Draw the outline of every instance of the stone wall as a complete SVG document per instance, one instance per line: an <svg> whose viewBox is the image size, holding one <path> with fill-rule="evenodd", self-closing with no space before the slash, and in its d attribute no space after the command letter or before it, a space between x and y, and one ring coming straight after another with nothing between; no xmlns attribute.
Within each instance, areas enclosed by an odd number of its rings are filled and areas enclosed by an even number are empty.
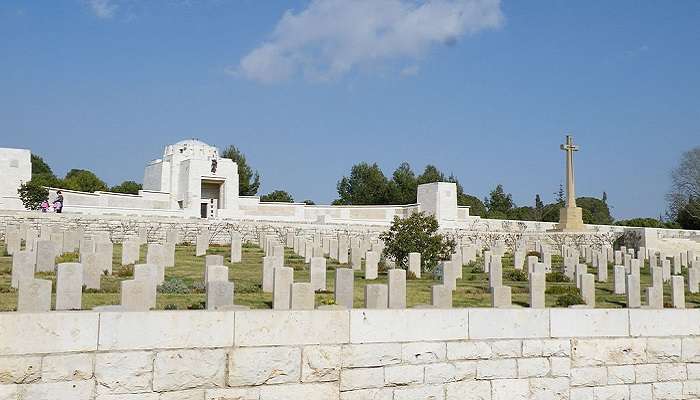
<svg viewBox="0 0 700 400"><path fill-rule="evenodd" d="M457 309L361 310L311 311L168 311L136 313L56 312L40 314L0 313L0 399L194 400L378 399L569 399L573 400L610 399L698 399L700 388L700 310Z"/></svg>

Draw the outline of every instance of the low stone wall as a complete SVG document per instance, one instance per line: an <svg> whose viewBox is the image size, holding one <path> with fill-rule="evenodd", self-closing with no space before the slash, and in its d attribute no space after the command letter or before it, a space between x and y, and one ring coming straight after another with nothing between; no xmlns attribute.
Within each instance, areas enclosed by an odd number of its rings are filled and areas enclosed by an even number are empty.
<svg viewBox="0 0 700 400"><path fill-rule="evenodd" d="M456 309L362 310L313 311L170 311L137 313L55 312L42 314L0 313L0 399L200 400L363 399L574 399L698 399L700 388L700 310Z"/></svg>

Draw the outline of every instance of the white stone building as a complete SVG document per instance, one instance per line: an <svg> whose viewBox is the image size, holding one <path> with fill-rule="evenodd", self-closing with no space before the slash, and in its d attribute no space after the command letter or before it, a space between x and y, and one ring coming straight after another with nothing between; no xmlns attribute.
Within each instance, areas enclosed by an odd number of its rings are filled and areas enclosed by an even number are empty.
<svg viewBox="0 0 700 400"><path fill-rule="evenodd" d="M24 149L0 148L0 209L9 210L22 210L24 208L17 192L18 188L24 183L30 180L32 171L31 166L31 151Z"/></svg>
<svg viewBox="0 0 700 400"><path fill-rule="evenodd" d="M218 149L197 140L185 140L165 147L163 158L152 161L146 166L143 181L143 189L147 191L169 193L170 209L182 210L186 216L198 216L203 218L218 217L235 217L238 213L238 189L239 181L237 164L231 160L219 156Z"/></svg>

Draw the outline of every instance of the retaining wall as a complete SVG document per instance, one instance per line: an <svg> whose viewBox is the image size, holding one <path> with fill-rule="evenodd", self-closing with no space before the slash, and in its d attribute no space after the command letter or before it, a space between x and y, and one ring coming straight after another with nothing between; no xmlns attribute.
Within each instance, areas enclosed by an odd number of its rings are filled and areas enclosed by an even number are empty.
<svg viewBox="0 0 700 400"><path fill-rule="evenodd" d="M0 399L202 400L359 399L572 399L696 399L700 393L700 310L456 309L280 311L167 311L136 313L56 312L38 314L0 313Z"/></svg>

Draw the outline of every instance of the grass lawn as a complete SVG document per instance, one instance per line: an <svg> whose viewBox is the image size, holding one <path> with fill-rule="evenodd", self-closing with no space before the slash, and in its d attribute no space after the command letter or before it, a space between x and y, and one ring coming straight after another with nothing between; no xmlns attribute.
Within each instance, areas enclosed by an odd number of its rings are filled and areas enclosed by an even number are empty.
<svg viewBox="0 0 700 400"><path fill-rule="evenodd" d="M247 245L243 248L242 263L228 263L229 246L211 246L207 254L223 254L229 269L229 279L235 283L235 303L253 308L271 308L272 295L261 290L263 252L259 247ZM202 307L205 297L203 290L204 257L195 257L195 246L179 244L176 248L176 266L165 269L166 280L179 279L187 285L187 293L177 294L159 293L157 297L157 309L184 309ZM457 281L457 288L453 295L453 307L490 307L490 295L488 291L488 275L481 272L483 261L478 259L476 265L463 266L463 279ZM85 290L82 299L84 310L100 305L120 304L119 281L132 278L132 267L121 267L121 245L114 245L113 276L103 276L100 291ZM3 255L0 259L0 311L12 311L16 309L17 293L11 286L11 257ZM407 303L409 307L430 302L430 286L437 283L428 273L421 279L407 280ZM528 307L528 281L510 281L510 276L513 271L511 254L503 257L503 284L512 287L513 304ZM613 271L610 265L608 283L596 283L596 303L598 308L617 308L625 306L626 296L613 294ZM285 265L294 268L294 281L309 281L309 271L304 259L293 254L290 249L286 249ZM547 282L546 302L548 307L554 307L561 293L576 289L573 282ZM340 266L335 260L328 260L327 285L328 291L316 295L316 305L332 304L335 269ZM362 271L356 271L354 307L362 307L364 303L364 287L366 283L386 283L386 274L381 271L377 280L365 282ZM700 294L689 294L686 289L686 307L696 307L700 306ZM642 269L641 281L642 293L651 281L648 265ZM71 253L60 257L59 262L77 261L77 254ZM37 278L53 280L55 289L55 275L51 273L36 273ZM670 285L664 285L665 303L670 306ZM561 269L561 257L553 256L553 267L556 271ZM141 247L141 262L145 262L145 246ZM0 254L5 254L5 244L0 241ZM683 273L687 280L687 270Z"/></svg>

